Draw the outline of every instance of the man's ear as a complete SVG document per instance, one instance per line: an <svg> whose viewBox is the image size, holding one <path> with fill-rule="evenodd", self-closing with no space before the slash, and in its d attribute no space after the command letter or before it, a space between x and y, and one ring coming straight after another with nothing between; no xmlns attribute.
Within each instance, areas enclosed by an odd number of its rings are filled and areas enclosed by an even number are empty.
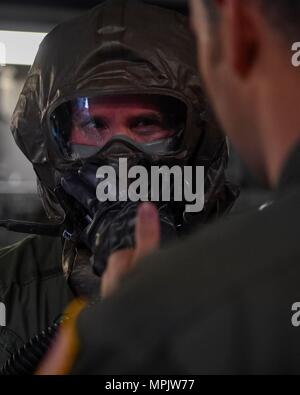
<svg viewBox="0 0 300 395"><path fill-rule="evenodd" d="M246 78L250 72L257 56L259 46L258 33L254 9L253 5L250 5L248 1L240 0L217 0L222 11L224 19L224 27L226 30L226 49L230 65L238 76L241 78Z"/></svg>

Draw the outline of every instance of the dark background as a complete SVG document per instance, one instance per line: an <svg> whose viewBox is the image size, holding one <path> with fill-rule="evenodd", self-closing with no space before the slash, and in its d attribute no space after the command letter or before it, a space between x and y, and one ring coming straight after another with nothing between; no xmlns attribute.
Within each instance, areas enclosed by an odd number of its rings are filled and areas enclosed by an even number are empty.
<svg viewBox="0 0 300 395"><path fill-rule="evenodd" d="M36 192L35 176L30 164L16 146L10 133L9 127L10 119L28 71L29 66L8 65L0 68L0 219L6 219L10 218L28 220L45 220L45 216L40 202ZM75 16L87 9L97 5L102 1L86 0L74 0L70 1L62 0L41 1L33 0L26 1L12 0L8 1L0 1L0 30L11 30L41 32L48 32L57 24ZM230 167L228 172L231 179L242 186L242 193L238 203L235 208L235 212L246 210L251 207L255 207L265 202L268 198L269 192L261 188L246 170L236 153L231 149ZM186 14L188 13L187 2L183 0L154 0L146 2L171 8ZM0 228L0 247L10 244L26 236L9 232Z"/></svg>

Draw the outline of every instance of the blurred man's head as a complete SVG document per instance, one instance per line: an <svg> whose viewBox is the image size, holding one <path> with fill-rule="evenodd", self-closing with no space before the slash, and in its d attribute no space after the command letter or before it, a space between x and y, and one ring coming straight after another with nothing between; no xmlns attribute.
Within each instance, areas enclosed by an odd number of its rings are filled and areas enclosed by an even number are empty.
<svg viewBox="0 0 300 395"><path fill-rule="evenodd" d="M274 186L278 180L278 174L287 155L300 136L296 117L297 111L292 112L298 93L296 89L296 79L300 78L300 72L292 66L291 59L292 55L291 51L292 43L300 40L300 3L293 0L246 0L192 0L192 24L198 40L199 63L207 88L219 117L227 133L252 169Z"/></svg>

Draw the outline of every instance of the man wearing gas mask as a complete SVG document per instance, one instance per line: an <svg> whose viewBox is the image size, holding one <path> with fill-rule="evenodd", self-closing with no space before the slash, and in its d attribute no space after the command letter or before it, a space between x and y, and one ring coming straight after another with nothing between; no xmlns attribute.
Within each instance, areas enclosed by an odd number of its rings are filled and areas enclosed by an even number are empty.
<svg viewBox="0 0 300 395"><path fill-rule="evenodd" d="M105 270L108 257L116 250L133 247L136 212L139 202L120 200L101 202L97 199L97 169L102 166L110 166L116 170L117 180L122 178L118 166L119 158L126 158L129 169L138 164L150 169L154 166L205 166L205 203L202 212L191 214L185 212L185 202L155 201L159 211L163 243L174 240L189 232L197 225L202 225L228 211L236 197L236 192L226 180L225 173L228 153L226 141L211 114L202 91L201 81L198 76L193 38L189 30L187 19L182 15L170 10L137 2L121 0L106 2L75 19L56 27L43 41L19 99L12 121L12 131L18 145L31 162L37 175L39 191L47 214L53 225L48 231L61 237L53 239L29 238L26 242L8 250L1 256L1 270L9 271L9 260L14 260L15 274L9 276L5 299L11 311L5 338L7 346L3 362L24 342L50 325L75 296L91 300L98 297L100 280ZM13 288L10 284L23 270L29 281L20 281L17 305ZM17 372L28 372L20 362ZM35 226L34 231L42 230L47 233L46 227ZM55 243L55 254L49 251ZM30 283L26 270L31 272Z"/></svg>

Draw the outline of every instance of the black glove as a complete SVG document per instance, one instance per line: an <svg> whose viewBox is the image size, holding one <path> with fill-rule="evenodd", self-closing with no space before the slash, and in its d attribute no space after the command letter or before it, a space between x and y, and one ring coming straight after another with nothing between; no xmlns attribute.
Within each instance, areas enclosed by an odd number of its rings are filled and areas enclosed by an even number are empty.
<svg viewBox="0 0 300 395"><path fill-rule="evenodd" d="M93 264L94 272L100 277L105 269L108 257L117 250L134 247L135 241L134 239L136 215L139 202L133 202L129 201L125 202L100 202L96 196L96 189L99 181L96 177L96 173L98 168L96 165L87 164L76 174L69 174L64 176L61 182L62 186L66 193L74 198L84 209L87 215L90 219L90 224L79 232L78 243L84 243L92 253L93 257ZM174 217L170 208L167 203L158 205L161 222L161 227L162 243L167 241L176 236L176 230Z"/></svg>

